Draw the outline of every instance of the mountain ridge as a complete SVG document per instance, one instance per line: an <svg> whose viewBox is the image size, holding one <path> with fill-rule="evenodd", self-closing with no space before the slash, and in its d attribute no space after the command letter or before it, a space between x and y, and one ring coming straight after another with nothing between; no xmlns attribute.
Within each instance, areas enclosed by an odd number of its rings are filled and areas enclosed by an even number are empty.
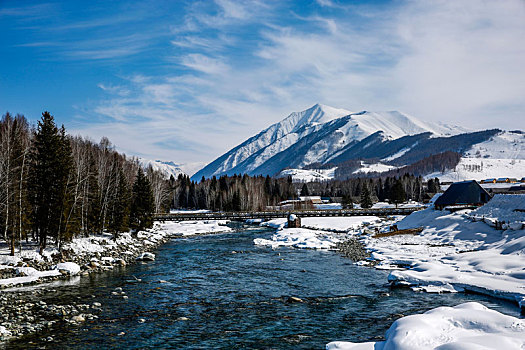
<svg viewBox="0 0 525 350"><path fill-rule="evenodd" d="M239 174L258 175L276 175L285 168L301 168L314 163L338 163L353 159L382 159L386 163L407 159L414 163L433 153L440 153L438 149L429 151L430 147L444 148L442 151L457 151L464 152L474 144L481 142L494 135L498 131L490 131L477 138L476 133L461 127L423 121L398 111L376 112L367 111L353 112L320 104L316 104L302 112L293 112L280 121L271 125L219 157L197 172L191 179L198 181L203 177ZM446 141L453 141L454 147L446 147Z"/></svg>

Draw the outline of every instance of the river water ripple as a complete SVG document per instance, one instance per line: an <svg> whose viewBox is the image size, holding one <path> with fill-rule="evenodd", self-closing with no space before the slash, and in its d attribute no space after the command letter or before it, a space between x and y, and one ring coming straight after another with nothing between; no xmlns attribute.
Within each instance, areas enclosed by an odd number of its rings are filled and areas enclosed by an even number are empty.
<svg viewBox="0 0 525 350"><path fill-rule="evenodd" d="M76 285L54 288L58 291L49 295L48 301L66 303L70 300L81 300L86 303L100 302L104 307L99 319L75 328L67 327L11 342L8 347L18 349L33 347L63 349L200 349L219 348L242 349L323 349L326 343L333 340L366 341L381 339L393 321L403 315L423 312L438 306L451 306L468 301L478 301L501 312L518 316L520 311L514 305L477 295L415 293L409 290L390 290L387 281L388 272L353 265L351 261L333 252L283 248L274 250L253 245L254 237L270 237L273 231L247 228L241 232L175 239L164 245L156 252L157 258L154 262L137 264L106 273L84 277ZM111 294L120 286L128 299ZM302 302L297 302L289 297L301 298ZM44 340L49 336L53 337L52 343Z"/></svg>

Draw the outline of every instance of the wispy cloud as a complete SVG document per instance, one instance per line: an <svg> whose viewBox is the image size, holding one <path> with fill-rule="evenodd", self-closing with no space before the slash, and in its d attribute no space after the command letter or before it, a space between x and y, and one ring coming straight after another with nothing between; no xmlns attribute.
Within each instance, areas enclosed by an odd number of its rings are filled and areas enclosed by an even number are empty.
<svg viewBox="0 0 525 350"><path fill-rule="evenodd" d="M525 6L518 0L491 2L469 0L458 2L441 1L427 2L410 1L393 3L385 7L346 5L341 2L322 0L317 8L300 14L290 4L280 3L217 1L190 3L185 17L171 27L169 41L173 50L158 59L169 64L162 74L147 73L123 78L114 90L102 81L108 96L96 105L95 114L107 119L96 124L83 127L86 132L106 135L127 152L179 161L210 160L294 110L300 110L319 102L353 110L401 110L422 119L467 125L472 128L519 128L525 109L524 57L525 53Z"/></svg>

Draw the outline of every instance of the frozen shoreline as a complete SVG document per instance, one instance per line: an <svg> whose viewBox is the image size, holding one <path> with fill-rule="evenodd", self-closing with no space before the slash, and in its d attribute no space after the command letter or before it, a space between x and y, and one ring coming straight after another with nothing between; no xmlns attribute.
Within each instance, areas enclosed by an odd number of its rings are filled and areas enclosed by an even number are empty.
<svg viewBox="0 0 525 350"><path fill-rule="evenodd" d="M43 255L38 254L36 245L26 246L22 253L12 257L8 255L8 248L0 249L0 341L38 331L46 327L51 327L58 322L67 322L74 325L97 317L93 314L101 307L99 305L91 306L87 304L69 305L47 305L38 302L38 296L53 286L49 282L59 279L66 279L72 283L78 283L80 276L120 268L136 261L150 261L155 259L155 255L151 252L164 243L176 237L229 232L233 230L225 225L226 221L211 221L193 222L180 222L156 223L152 229L139 232L134 238L128 233L121 233L115 242L110 234L106 234L75 239L64 247L63 254L59 255L57 249L52 247L46 249ZM57 310L66 310L57 315ZM22 299L28 301L21 304Z"/></svg>

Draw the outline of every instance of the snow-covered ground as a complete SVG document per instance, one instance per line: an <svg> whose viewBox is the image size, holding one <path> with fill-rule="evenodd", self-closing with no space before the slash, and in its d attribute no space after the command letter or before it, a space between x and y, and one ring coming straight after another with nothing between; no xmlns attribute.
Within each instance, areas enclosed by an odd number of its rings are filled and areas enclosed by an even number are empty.
<svg viewBox="0 0 525 350"><path fill-rule="evenodd" d="M362 161L361 163L361 167L357 170L352 173L357 174L361 173L365 174L371 172L379 172L379 173L388 171L396 168L397 167L381 163L366 163Z"/></svg>
<svg viewBox="0 0 525 350"><path fill-rule="evenodd" d="M231 232L232 230L230 227L226 226L227 221L221 220L209 220L205 221L185 221L177 222L173 221L160 224L160 229L168 234L172 236L182 236L195 235L209 233L214 233Z"/></svg>
<svg viewBox="0 0 525 350"><path fill-rule="evenodd" d="M365 245L373 252L372 257L381 262L379 266L385 267L402 265L410 267L406 270L393 271L388 278L394 284L405 285L430 292L457 291L469 290L507 299L525 305L525 229L498 231L483 221L474 221L468 216L468 211L451 213L427 209L412 214L397 223L399 229L404 229L420 227L425 228L419 236L401 235L376 239L369 236L365 238Z"/></svg>
<svg viewBox="0 0 525 350"><path fill-rule="evenodd" d="M445 350L490 349L521 350L525 348L525 321L511 316L505 315L474 302L470 302L453 307L441 307L433 309L422 314L407 316L396 320L385 334L385 341L362 343L354 343L338 341L327 344L326 350L389 350L402 349L407 350L436 349Z"/></svg>
<svg viewBox="0 0 525 350"><path fill-rule="evenodd" d="M446 171L445 173L433 173L429 174L424 177L427 180L433 178L439 178L441 182L454 182L466 180L475 180L479 181L484 179L506 177L520 179L525 176L525 159L491 158L468 158L462 157L455 169Z"/></svg>

